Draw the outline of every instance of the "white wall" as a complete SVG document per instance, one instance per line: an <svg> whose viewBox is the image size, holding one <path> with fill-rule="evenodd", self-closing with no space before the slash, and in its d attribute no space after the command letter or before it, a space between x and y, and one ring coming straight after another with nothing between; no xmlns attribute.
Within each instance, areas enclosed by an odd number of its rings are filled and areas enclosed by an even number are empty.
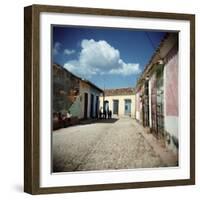
<svg viewBox="0 0 200 200"><path fill-rule="evenodd" d="M21 1L11 0L1 1L0 14L1 12L0 22L1 26L0 37L1 50L0 51L1 58L0 89L1 93L0 104L0 109L1 113L0 117L1 125L0 153L1 157L0 172L1 199L30 200L30 199L53 200L64 199L77 200L88 199L86 200L115 199L141 199L168 200L168 198L185 200L188 199L199 199L200 193L200 123L198 123L200 119L200 108L199 104L200 100L200 68L196 67L196 77L198 77L196 84L196 102L199 102L196 106L197 110L196 119L197 124L196 129L197 135L196 139L197 149L197 186L187 186L171 187L147 189L122 190L114 191L92 192L68 194L31 196L22 192L23 182L23 7L33 3L46 4L67 5L91 7L100 7L122 9L145 10L158 11L177 12L196 13L196 23L197 27L196 36L197 50L196 55L200 55L200 6L198 0L175 0L171 1L167 0L142 0L138 1L130 0L120 0L116 2L116 0L63 0L27 0ZM196 57L196 66L200 66L200 57Z"/></svg>
<svg viewBox="0 0 200 200"><path fill-rule="evenodd" d="M175 137L178 138L178 126L179 120L178 122L178 117L174 116L165 116L165 129L170 135Z"/></svg>
<svg viewBox="0 0 200 200"><path fill-rule="evenodd" d="M140 114L141 110L140 105L141 105L140 100L140 94L138 91L135 95L135 111L136 109L135 116L136 114L135 118L136 116L136 120L140 121L141 119Z"/></svg>

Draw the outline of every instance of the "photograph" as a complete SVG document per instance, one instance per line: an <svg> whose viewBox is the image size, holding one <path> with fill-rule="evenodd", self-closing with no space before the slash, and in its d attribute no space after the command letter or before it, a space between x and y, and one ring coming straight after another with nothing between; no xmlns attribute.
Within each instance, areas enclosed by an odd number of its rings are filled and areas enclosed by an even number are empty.
<svg viewBox="0 0 200 200"><path fill-rule="evenodd" d="M179 167L179 141L180 137L179 124L179 70L179 32L162 30L107 27L77 26L73 25L51 24L51 31L51 153L51 173L72 172L82 172L128 170L144 170Z"/></svg>
<svg viewBox="0 0 200 200"><path fill-rule="evenodd" d="M77 192L171 186L195 184L195 15L186 13L155 12L151 11L123 10L45 5L31 5L24 8L24 72L26 83L24 87L24 185L24 191L31 194L41 194Z"/></svg>

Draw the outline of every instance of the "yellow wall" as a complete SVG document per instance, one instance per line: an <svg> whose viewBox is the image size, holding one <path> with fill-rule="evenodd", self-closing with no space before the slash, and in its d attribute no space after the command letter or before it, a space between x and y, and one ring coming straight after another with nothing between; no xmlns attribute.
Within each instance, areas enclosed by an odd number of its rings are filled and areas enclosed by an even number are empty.
<svg viewBox="0 0 200 200"><path fill-rule="evenodd" d="M125 103L125 99L130 99L131 101L131 117L134 118L135 118L135 95L121 95L119 96L105 96L105 100L109 101L109 109L113 111L113 100L119 100L119 117L125 116L124 113ZM100 97L100 108L103 107L103 97Z"/></svg>

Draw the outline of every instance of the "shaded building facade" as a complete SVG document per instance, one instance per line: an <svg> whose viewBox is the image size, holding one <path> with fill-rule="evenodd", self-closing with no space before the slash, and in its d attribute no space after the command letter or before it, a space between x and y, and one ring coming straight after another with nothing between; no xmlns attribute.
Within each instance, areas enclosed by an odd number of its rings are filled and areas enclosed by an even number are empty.
<svg viewBox="0 0 200 200"><path fill-rule="evenodd" d="M179 119L178 104L179 99L178 90L178 33L167 33L161 42L155 53L146 67L137 83L136 90L136 119L145 127L149 127L151 132L158 138L164 139L166 146L176 152L178 151L178 117Z"/></svg>
<svg viewBox="0 0 200 200"><path fill-rule="evenodd" d="M92 83L90 81L82 79L79 77L68 71L68 70L57 64L53 64L53 69L52 82L53 92L52 97L53 101L52 104L53 113L60 113L64 114L68 113L69 114L73 117L77 117L79 119L91 118L95 118L98 116L99 106L99 97L103 92L103 90L102 90Z"/></svg>

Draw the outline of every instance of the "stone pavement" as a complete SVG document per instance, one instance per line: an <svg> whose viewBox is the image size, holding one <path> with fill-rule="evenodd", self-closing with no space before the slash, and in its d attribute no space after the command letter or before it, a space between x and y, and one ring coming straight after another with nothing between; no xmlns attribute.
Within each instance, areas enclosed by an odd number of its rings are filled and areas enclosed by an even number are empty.
<svg viewBox="0 0 200 200"><path fill-rule="evenodd" d="M163 167L170 166L177 166L177 155L170 151L166 150L164 146L153 136L147 133L147 131L133 119L129 118L121 118L114 120L99 120L92 123L65 128L53 132L53 152L53 172L87 171L92 170L124 169L143 168Z"/></svg>

